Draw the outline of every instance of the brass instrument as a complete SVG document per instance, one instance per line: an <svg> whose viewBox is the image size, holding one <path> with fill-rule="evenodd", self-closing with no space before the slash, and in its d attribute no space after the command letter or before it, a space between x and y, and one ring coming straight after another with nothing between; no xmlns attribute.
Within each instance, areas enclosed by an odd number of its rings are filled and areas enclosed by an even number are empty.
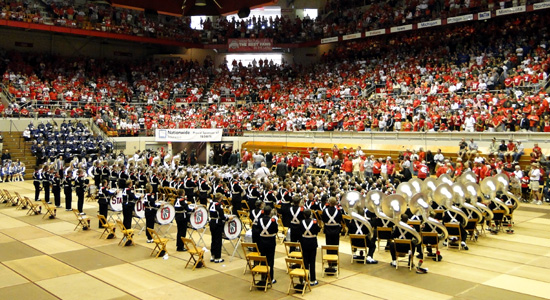
<svg viewBox="0 0 550 300"><path fill-rule="evenodd" d="M497 178L493 177L487 177L482 180L482 181L480 185L480 189L483 194L487 197L489 198L489 200L495 204L497 208L501 208L505 213L505 215L510 214L510 210L506 204L496 197L497 192L498 188L497 186L498 184Z"/></svg>
<svg viewBox="0 0 550 300"><path fill-rule="evenodd" d="M505 203L508 207L510 211L510 213L514 211L519 206L519 202L516 196L512 193L509 190L510 181L508 176L503 173L501 173L494 176L497 182L497 192L500 192L506 195L508 199Z"/></svg>
<svg viewBox="0 0 550 300"><path fill-rule="evenodd" d="M423 218L424 223L428 225L433 231L437 231L436 228L438 228L442 233L437 237L440 239L447 239L448 235L448 232L445 226L440 222L433 218L429 216L430 205L429 205L427 196L421 192L415 194L411 199L409 203L409 208L413 214L420 212Z"/></svg>
<svg viewBox="0 0 550 300"><path fill-rule="evenodd" d="M352 210L357 209L362 210L365 208L366 202L364 196L360 193L356 191L350 191L345 193L340 201L340 203L344 211L348 214L355 220L367 227L368 231L368 238L372 239L374 233L374 229L368 220L362 215Z"/></svg>
<svg viewBox="0 0 550 300"><path fill-rule="evenodd" d="M467 216L466 220L475 219L482 220L483 216L482 212L476 207L466 201L466 198L470 196L467 194L467 190L465 185L457 182L452 187L454 195L453 202L460 208L466 210Z"/></svg>
<svg viewBox="0 0 550 300"><path fill-rule="evenodd" d="M458 179L458 183L459 182L463 184L469 183L467 182L477 183L477 177L474 172L470 171L466 171L468 172L464 172Z"/></svg>
<svg viewBox="0 0 550 300"><path fill-rule="evenodd" d="M463 217L462 225L465 226L467 223L468 219L465 213L457 207L453 205L453 199L456 197L460 198L460 195L456 196L454 191L450 185L446 183L443 183L439 185L434 193L434 201L439 205L445 207L447 212L453 213L455 215L459 215ZM456 201L460 201L459 199Z"/></svg>
<svg viewBox="0 0 550 300"><path fill-rule="evenodd" d="M433 178L429 177L424 180L422 184L421 191L423 193L427 196L431 203L432 200L433 202L433 194L435 191L437 187L437 180Z"/></svg>
<svg viewBox="0 0 550 300"><path fill-rule="evenodd" d="M393 219L385 214L382 210L381 208L381 204L386 195L380 191L374 190L372 190L367 193L366 198L366 202L365 204L367 209L375 213L377 217L383 220L389 221L389 222L393 223Z"/></svg>
<svg viewBox="0 0 550 300"><path fill-rule="evenodd" d="M423 182L421 179L417 178L414 178L408 181L408 182L412 187L414 191L413 195L414 194L419 193L422 191Z"/></svg>
<svg viewBox="0 0 550 300"><path fill-rule="evenodd" d="M453 181L450 175L446 174L442 174L437 180L438 185L445 183L449 184L447 185L452 185L453 183Z"/></svg>
<svg viewBox="0 0 550 300"><path fill-rule="evenodd" d="M415 193L415 190L413 186L408 182L401 182L396 189L396 194L399 195L403 196L406 201L408 202Z"/></svg>
<svg viewBox="0 0 550 300"><path fill-rule="evenodd" d="M391 216L395 225L401 230L405 231L411 234L416 240L415 244L421 243L421 238L420 234L412 227L406 223L402 222L400 218L402 214L407 210L407 204L405 199L402 195L393 194L383 198L381 204L382 210L386 216Z"/></svg>
<svg viewBox="0 0 550 300"><path fill-rule="evenodd" d="M480 223L483 219L492 220L493 216L492 210L487 207L484 203L477 201L479 193L479 184L471 182L464 184L465 190L465 204L469 204L475 207L481 214L480 219L479 217Z"/></svg>

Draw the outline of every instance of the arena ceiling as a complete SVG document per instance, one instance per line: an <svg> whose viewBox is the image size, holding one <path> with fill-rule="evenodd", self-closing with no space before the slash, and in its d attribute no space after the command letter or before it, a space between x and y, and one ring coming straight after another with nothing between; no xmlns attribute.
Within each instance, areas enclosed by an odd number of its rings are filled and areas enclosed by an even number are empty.
<svg viewBox="0 0 550 300"><path fill-rule="evenodd" d="M243 8L253 8L271 5L275 5L279 0L194 0L110 0L111 5L136 9L154 10L162 14L167 14L180 16L183 14L184 16L201 15L224 15L236 13ZM198 7L197 2L205 2L206 5Z"/></svg>

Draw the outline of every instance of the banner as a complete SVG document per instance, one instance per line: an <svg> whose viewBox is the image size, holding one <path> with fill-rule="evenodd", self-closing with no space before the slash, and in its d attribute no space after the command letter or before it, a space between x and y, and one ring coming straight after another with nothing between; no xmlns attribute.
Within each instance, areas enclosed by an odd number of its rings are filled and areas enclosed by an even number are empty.
<svg viewBox="0 0 550 300"><path fill-rule="evenodd" d="M365 32L365 36L367 37L372 36L381 35L385 34L386 30L384 29L377 29L379 30L374 30Z"/></svg>
<svg viewBox="0 0 550 300"><path fill-rule="evenodd" d="M527 11L526 10L526 6L515 6L517 7L512 7L508 8L500 9L496 11L496 16L500 16L505 15L523 12Z"/></svg>
<svg viewBox="0 0 550 300"><path fill-rule="evenodd" d="M338 37L331 37L329 38L325 38L321 39L321 44L336 42L338 42Z"/></svg>
<svg viewBox="0 0 550 300"><path fill-rule="evenodd" d="M439 19L435 20L418 23L417 25L417 28L426 28L430 27L439 26L441 25L441 20Z"/></svg>
<svg viewBox="0 0 550 300"><path fill-rule="evenodd" d="M241 38L237 39L228 39L228 51L231 52L271 52L273 45L273 40L268 38L256 39L250 39Z"/></svg>
<svg viewBox="0 0 550 300"><path fill-rule="evenodd" d="M462 22L474 20L474 18L472 14L467 14L469 15L466 15L454 17L447 18L447 24L457 23Z"/></svg>
<svg viewBox="0 0 550 300"><path fill-rule="evenodd" d="M533 4L533 9L536 10L545 9L550 8L550 2L545 2L541 3L537 3Z"/></svg>
<svg viewBox="0 0 550 300"><path fill-rule="evenodd" d="M348 40L361 38L361 33L354 33L356 34L351 34L345 35L343 36L343 40Z"/></svg>
<svg viewBox="0 0 550 300"><path fill-rule="evenodd" d="M222 129L156 129L155 134L155 141L160 142L208 142L221 141L222 137Z"/></svg>
<svg viewBox="0 0 550 300"><path fill-rule="evenodd" d="M490 19L491 17L491 12L487 11L488 12L482 12L478 13L478 20L483 20Z"/></svg>
<svg viewBox="0 0 550 300"><path fill-rule="evenodd" d="M413 28L411 24L407 25L400 26L392 27L391 26L390 32L392 33L405 31L410 30Z"/></svg>

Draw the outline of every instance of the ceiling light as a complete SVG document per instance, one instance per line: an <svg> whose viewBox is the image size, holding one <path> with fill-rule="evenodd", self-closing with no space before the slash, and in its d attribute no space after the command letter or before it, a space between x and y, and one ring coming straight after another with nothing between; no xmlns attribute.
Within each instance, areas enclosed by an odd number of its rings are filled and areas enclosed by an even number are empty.
<svg viewBox="0 0 550 300"><path fill-rule="evenodd" d="M206 0L196 0L195 3L196 6L206 6Z"/></svg>

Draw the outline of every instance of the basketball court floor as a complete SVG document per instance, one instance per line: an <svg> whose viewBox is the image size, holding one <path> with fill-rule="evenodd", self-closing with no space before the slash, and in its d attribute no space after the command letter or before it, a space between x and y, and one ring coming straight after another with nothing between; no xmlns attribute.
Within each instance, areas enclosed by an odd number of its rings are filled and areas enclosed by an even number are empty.
<svg viewBox="0 0 550 300"><path fill-rule="evenodd" d="M189 256L188 252L175 252L175 240L170 240L168 247L168 259L152 258L150 254L154 244L146 244L145 232L136 236L136 245L126 247L118 246L121 234L117 232L118 239L100 239L101 232L97 227L97 203L87 202L84 210L91 219L92 229L87 231L73 231L77 222L74 213L59 209L56 219L42 219L43 215L27 216L26 211L0 204L0 299L188 299L287 299L294 298L317 299L545 299L550 299L550 206L522 205L515 213L515 235L504 234L481 236L477 242L469 242L470 251L442 250L443 262L425 261L424 265L430 273L421 275L402 267L397 270L390 267L390 253L383 250L374 255L380 264L374 265L351 264L351 249L347 238L341 238L340 253L341 273L339 277L322 277L319 254L317 268L318 285L304 295L286 295L289 281L284 261L285 251L283 245L278 245L275 264L275 278L278 282L268 291L249 290L251 277L250 273L243 274L245 260L224 253L225 263L209 263L210 253L205 253L206 267L194 270L184 268ZM33 199L34 189L31 181L11 183L0 183L0 187ZM210 240L208 229L204 239L209 248ZM324 244L324 236L319 236L319 245ZM229 241L223 243L231 251ZM175 237L175 226L170 230Z"/></svg>

